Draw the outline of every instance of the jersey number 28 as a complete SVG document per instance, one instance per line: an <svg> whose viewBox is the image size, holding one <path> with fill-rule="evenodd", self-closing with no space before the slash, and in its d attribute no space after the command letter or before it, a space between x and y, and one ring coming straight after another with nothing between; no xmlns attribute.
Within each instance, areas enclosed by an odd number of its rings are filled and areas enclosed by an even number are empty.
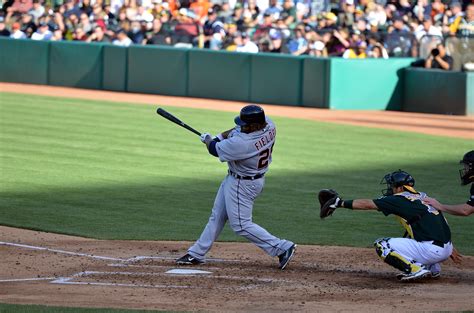
<svg viewBox="0 0 474 313"><path fill-rule="evenodd" d="M274 143L271 147L264 150L259 154L260 158L258 164L258 169L260 169L264 168L268 166L269 158L271 157L271 153L273 152Z"/></svg>

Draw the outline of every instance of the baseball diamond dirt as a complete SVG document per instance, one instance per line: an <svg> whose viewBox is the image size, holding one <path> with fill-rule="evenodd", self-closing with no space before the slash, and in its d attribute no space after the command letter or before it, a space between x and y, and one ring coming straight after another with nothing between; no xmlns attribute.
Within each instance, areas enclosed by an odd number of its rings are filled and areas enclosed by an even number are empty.
<svg viewBox="0 0 474 313"><path fill-rule="evenodd" d="M462 266L446 261L443 265L443 275L441 279L408 284L399 282L395 279L396 271L380 261L372 249L311 246L299 245L297 255L286 271L276 269L276 261L269 258L251 243L216 243L210 254L210 259L206 264L191 268L207 272L200 274L180 274L166 273L175 269L189 269L189 267L177 267L173 261L190 244L185 242L119 241L96 240L4 227L0 227L0 253L2 260L0 271L0 303L39 304L58 306L129 308L217 312L255 312L380 311L429 311L438 310L455 311L472 309L474 305L472 294L474 287L474 258L465 256Z"/></svg>
<svg viewBox="0 0 474 313"><path fill-rule="evenodd" d="M474 256L465 256L462 265L455 264L450 260L443 263L442 277L438 280L428 279L422 282L402 283L395 279L397 271L380 261L373 249L359 248L299 245L296 256L285 271L277 270L277 262L250 243L216 243L210 253L210 260L205 264L193 268L176 266L174 261L191 243L184 242L96 240L0 226L0 303L29 304L75 307L96 307L217 312L293 312L350 311L458 311L474 309ZM462 138L473 138L474 118L470 117L386 112L336 111L278 106L264 106L269 115L283 116L395 129ZM184 106L231 111L238 111L243 103L210 100L121 93L41 86L0 83L0 92L13 92L87 99L115 100L123 102ZM188 273L176 272L175 269L194 269L202 272Z"/></svg>

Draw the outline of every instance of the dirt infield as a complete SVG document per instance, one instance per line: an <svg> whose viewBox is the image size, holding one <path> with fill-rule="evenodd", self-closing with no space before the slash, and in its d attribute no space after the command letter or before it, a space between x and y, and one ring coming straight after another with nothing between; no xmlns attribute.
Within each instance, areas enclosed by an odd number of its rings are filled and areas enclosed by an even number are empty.
<svg viewBox="0 0 474 313"><path fill-rule="evenodd" d="M272 116L281 116L346 124L391 129L435 135L474 139L474 116L457 116L386 111L346 111L284 106L263 105L266 112ZM142 94L126 93L48 86L30 85L6 83L0 83L0 92L9 92L50 96L113 101L136 103L146 103L154 105L165 105L209 109L238 112L245 103L194 98L174 97Z"/></svg>
<svg viewBox="0 0 474 313"><path fill-rule="evenodd" d="M299 246L294 259L285 271L277 270L277 260L269 257L252 244L232 243L216 243L211 251L208 263L191 269L204 271L199 274L176 273L172 270L190 268L175 266L174 259L182 255L190 243L185 242L117 241L95 240L12 228L0 226L0 303L39 304L59 306L127 308L211 312L309 312L345 311L372 312L387 311L457 311L474 309L474 257L465 257L462 265L456 265L449 260L444 263L442 277L438 280L429 279L418 283L400 283L395 278L396 271L379 260L373 249L350 248L345 247ZM436 135L474 139L474 117L451 116L389 112L340 111L278 106L263 106L270 115L319 120L330 122L394 129ZM212 100L120 93L42 86L0 83L0 91L77 98L181 106L238 112L243 103Z"/></svg>
<svg viewBox="0 0 474 313"><path fill-rule="evenodd" d="M0 253L2 260L0 271L0 303L39 304L60 306L130 308L216 312L284 312L351 311L369 312L390 311L455 311L473 309L474 271L474 257L465 257L462 266L456 265L449 261L444 262L441 279L408 284L399 282L393 276L397 273L379 260L372 249L358 249L343 247L299 246L295 257L285 271L277 270L277 260L270 258L252 244L218 243L211 249L210 259L206 264L191 268L209 272L205 274L193 275L165 273L178 268L174 263L174 259L182 254L190 243L182 242L118 241L103 241L4 227L0 227Z"/></svg>

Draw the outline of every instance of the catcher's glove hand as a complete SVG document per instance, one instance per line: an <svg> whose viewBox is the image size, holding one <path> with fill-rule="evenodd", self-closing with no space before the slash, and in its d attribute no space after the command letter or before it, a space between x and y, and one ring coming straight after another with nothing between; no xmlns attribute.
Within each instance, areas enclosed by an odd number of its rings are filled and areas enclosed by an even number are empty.
<svg viewBox="0 0 474 313"><path fill-rule="evenodd" d="M318 195L318 199L320 203L320 218L323 219L333 214L333 213L337 207L340 207L343 201L335 190L331 189L323 189L319 191Z"/></svg>

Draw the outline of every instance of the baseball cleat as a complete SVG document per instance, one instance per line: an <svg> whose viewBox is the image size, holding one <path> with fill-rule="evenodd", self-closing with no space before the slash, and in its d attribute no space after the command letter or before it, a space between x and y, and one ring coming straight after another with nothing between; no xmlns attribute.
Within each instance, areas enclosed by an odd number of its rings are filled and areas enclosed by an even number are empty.
<svg viewBox="0 0 474 313"><path fill-rule="evenodd" d="M188 254L187 254L182 257L176 260L176 264L179 265L196 265L203 264L204 262L200 260L195 258L192 256Z"/></svg>
<svg viewBox="0 0 474 313"><path fill-rule="evenodd" d="M439 279L441 275L441 267L440 263L436 263L429 266L428 265L428 270L430 270L431 274L431 278L435 279Z"/></svg>
<svg viewBox="0 0 474 313"><path fill-rule="evenodd" d="M430 271L423 268L416 272L408 274L403 274L405 275L400 276L399 280L405 282L419 280L423 278L430 277L431 277L431 273Z"/></svg>
<svg viewBox="0 0 474 313"><path fill-rule="evenodd" d="M282 254L278 256L279 258L279 269L284 270L294 255L296 248L296 244L293 244L289 249Z"/></svg>

